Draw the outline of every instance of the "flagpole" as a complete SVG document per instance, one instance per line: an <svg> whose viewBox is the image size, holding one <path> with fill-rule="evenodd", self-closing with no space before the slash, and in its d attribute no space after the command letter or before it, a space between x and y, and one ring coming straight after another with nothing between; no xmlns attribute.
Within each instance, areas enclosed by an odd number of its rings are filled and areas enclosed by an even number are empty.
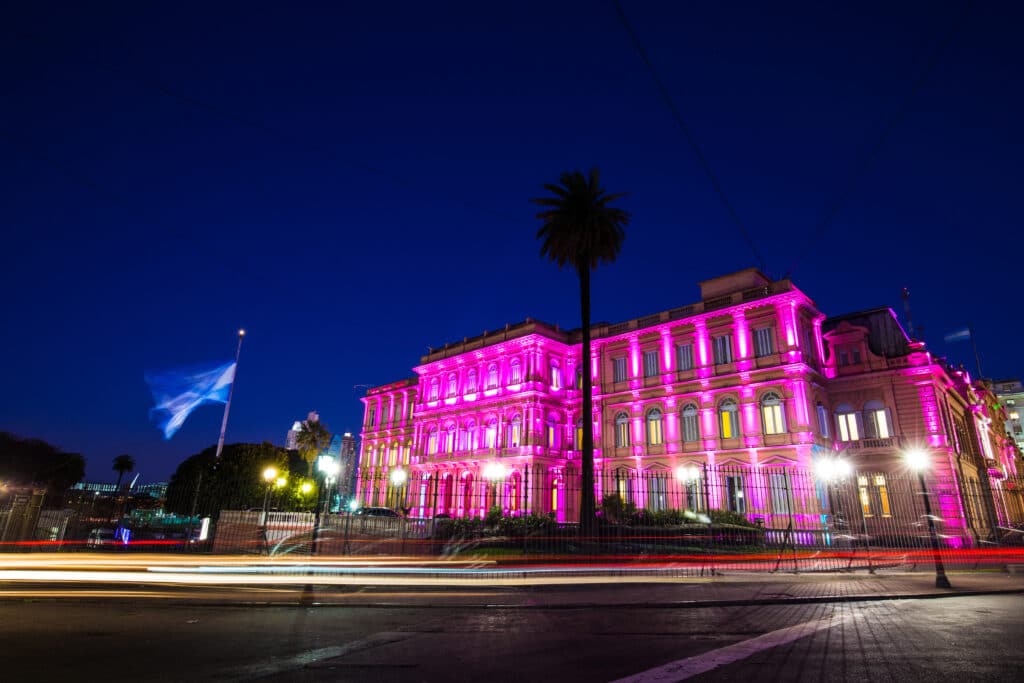
<svg viewBox="0 0 1024 683"><path fill-rule="evenodd" d="M977 346L975 338L973 331L973 326L969 324L968 328L968 332L971 340L976 362L978 373L978 380L982 379L982 372L980 362L980 357Z"/></svg>
<svg viewBox="0 0 1024 683"><path fill-rule="evenodd" d="M233 392L237 375L241 348L245 333L244 329L238 330L238 342L236 350L235 365L231 383L229 387L229 391L227 400L224 411L221 428L216 450L215 460L219 460L222 452L225 439L226 429Z"/></svg>

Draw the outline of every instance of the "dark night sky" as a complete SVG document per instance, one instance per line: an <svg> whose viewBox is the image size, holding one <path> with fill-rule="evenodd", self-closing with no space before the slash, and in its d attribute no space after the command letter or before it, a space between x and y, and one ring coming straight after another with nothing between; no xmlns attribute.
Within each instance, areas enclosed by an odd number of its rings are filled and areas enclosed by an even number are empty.
<svg viewBox="0 0 1024 683"><path fill-rule="evenodd" d="M593 319L619 321L698 300L696 281L756 264L678 128L609 1L549 3L343 3L263 7L250 3L19 3L0 14L0 201L4 330L0 342L0 429L46 439L89 458L88 477L111 478L110 459L123 451L136 455L143 480L165 479L181 459L216 441L222 408L201 407L169 443L149 421L143 371L231 358L238 326L247 330L227 440L282 442L290 423L315 408L333 431L359 431L361 386L406 378L425 349L529 317L578 326L576 279L539 259L532 197L564 171L599 165L608 189L632 193L622 204L634 214L620 261L596 274ZM961 3L679 3L625 0L625 11L775 278L785 273L859 163L882 136L954 24L953 39L816 247L794 270L794 280L829 315L885 305L900 309L900 287L907 286L931 349L971 363L970 344L944 345L942 335L973 321L987 376L1019 376L1019 269L1024 103L1019 75L1024 64L1016 3L978 3L963 20Z"/></svg>

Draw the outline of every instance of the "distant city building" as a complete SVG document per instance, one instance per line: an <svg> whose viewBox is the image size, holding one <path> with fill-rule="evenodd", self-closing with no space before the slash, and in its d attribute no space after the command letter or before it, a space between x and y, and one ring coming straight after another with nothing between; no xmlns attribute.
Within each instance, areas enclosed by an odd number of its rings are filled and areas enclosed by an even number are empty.
<svg viewBox="0 0 1024 683"><path fill-rule="evenodd" d="M345 432L341 437L341 447L339 457L339 492L344 496L349 496L355 489L355 485L358 472L358 458L359 452L356 439L351 433Z"/></svg>
<svg viewBox="0 0 1024 683"><path fill-rule="evenodd" d="M295 421L286 436L285 448L289 450L298 450L299 446L298 441L298 436L302 429L302 421ZM311 411L305 419L310 422L319 422L319 414L315 411Z"/></svg>
<svg viewBox="0 0 1024 683"><path fill-rule="evenodd" d="M1004 408L1006 413L1005 425L1007 433L1014 441L1019 451L1024 453L1024 427L1022 423L1021 414L1024 410L1024 385L1018 378L1009 380L1001 380L993 382L993 390Z"/></svg>
<svg viewBox="0 0 1024 683"><path fill-rule="evenodd" d="M102 496L117 496L117 484L104 482L78 482L71 487L71 491L98 494ZM128 494L134 496L148 495L156 499L163 499L166 495L168 482L155 482L146 484L128 486ZM122 489L126 488L123 483Z"/></svg>

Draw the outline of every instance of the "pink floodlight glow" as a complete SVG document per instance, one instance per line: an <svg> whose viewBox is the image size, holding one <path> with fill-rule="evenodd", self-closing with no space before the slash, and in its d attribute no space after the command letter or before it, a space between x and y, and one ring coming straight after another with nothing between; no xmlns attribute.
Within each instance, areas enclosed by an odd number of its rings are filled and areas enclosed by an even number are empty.
<svg viewBox="0 0 1024 683"><path fill-rule="evenodd" d="M738 351L738 361L749 358L748 337L748 323L741 311L734 316L735 333L737 341Z"/></svg>
<svg viewBox="0 0 1024 683"><path fill-rule="evenodd" d="M802 382L789 382L790 388L793 393L796 411L797 424L804 425L809 425L808 404L806 393L806 385Z"/></svg>
<svg viewBox="0 0 1024 683"><path fill-rule="evenodd" d="M662 333L663 372L668 373L675 371L675 359L672 346L672 341L669 333L666 328Z"/></svg>
<svg viewBox="0 0 1024 683"><path fill-rule="evenodd" d="M742 405L743 427L743 432L746 434L755 434L758 432L757 421L757 405L754 403L746 403Z"/></svg>
<svg viewBox="0 0 1024 683"><path fill-rule="evenodd" d="M638 341L635 337L630 342L630 351L631 377L635 378L640 376L640 351Z"/></svg>
<svg viewBox="0 0 1024 683"><path fill-rule="evenodd" d="M708 333L704 323L700 323L695 326L698 356L700 366L708 366Z"/></svg>

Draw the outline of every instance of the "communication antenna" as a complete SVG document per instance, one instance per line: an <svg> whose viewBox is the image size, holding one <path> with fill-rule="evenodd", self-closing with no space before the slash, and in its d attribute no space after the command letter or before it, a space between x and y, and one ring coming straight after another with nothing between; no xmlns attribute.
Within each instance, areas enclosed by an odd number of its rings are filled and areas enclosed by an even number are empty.
<svg viewBox="0 0 1024 683"><path fill-rule="evenodd" d="M902 290L902 297L904 304L905 315L908 329L909 335L912 340L916 338L911 315L910 300L910 293L908 288L904 287Z"/></svg>

